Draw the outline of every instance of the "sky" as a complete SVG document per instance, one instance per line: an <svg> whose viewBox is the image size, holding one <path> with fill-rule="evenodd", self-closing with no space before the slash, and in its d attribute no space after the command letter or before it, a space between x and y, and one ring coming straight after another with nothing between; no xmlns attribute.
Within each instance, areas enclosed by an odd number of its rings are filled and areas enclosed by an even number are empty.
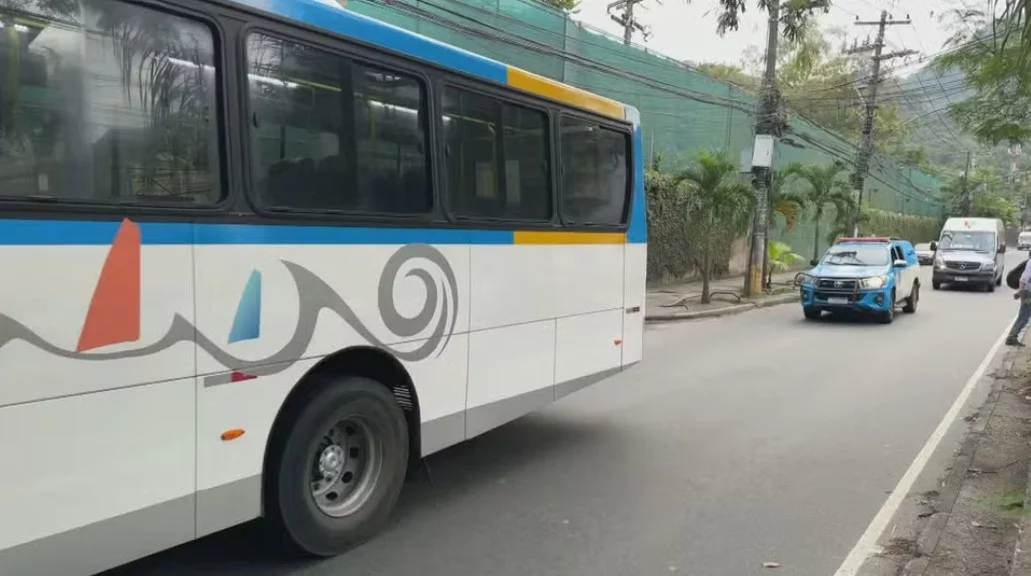
<svg viewBox="0 0 1031 576"><path fill-rule="evenodd" d="M673 58L694 63L713 62L740 66L743 54L750 46L765 47L766 14L755 9L755 0L747 0L750 9L743 14L739 31L729 31L722 39L716 32L718 0L646 0L635 6L635 18L651 29L651 37L647 41L639 34L635 35L634 42ZM943 22L941 17L969 0L831 0L831 6L826 14L818 14L818 22L823 30L840 29L861 43L868 35L873 41L877 26L855 26L856 19L867 21L878 20L883 9L896 19L904 19L908 15L913 24L889 26L885 35L887 50L917 50L919 55L897 60L893 66L902 66L901 76L921 68L921 56L938 53L953 31L950 17ZM574 17L587 24L622 37L622 28L607 15L606 6L613 0L582 0L579 11Z"/></svg>

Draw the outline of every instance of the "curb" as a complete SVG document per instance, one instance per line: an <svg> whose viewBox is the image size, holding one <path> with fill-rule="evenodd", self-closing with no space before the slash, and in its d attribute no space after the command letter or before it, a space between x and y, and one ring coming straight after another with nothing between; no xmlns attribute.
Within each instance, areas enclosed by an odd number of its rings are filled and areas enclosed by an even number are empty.
<svg viewBox="0 0 1031 576"><path fill-rule="evenodd" d="M799 297L797 293L792 292L773 296L754 302L750 302L726 307L694 312L684 312L667 315L645 316L645 323L659 323L685 321L734 315L761 308L766 308L787 303L798 302Z"/></svg>

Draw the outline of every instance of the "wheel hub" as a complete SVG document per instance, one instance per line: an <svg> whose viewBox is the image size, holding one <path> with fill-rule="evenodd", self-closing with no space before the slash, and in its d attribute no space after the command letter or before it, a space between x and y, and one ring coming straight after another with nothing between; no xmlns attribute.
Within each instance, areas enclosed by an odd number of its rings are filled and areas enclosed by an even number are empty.
<svg viewBox="0 0 1031 576"><path fill-rule="evenodd" d="M319 470L325 480L333 480L340 476L346 460L346 455L343 449L338 445L334 444L325 448L322 452L319 458Z"/></svg>
<svg viewBox="0 0 1031 576"><path fill-rule="evenodd" d="M373 428L361 418L353 417L338 422L326 431L310 457L310 494L320 511L331 517L342 517L355 513L368 499L378 482L383 460L382 446Z"/></svg>

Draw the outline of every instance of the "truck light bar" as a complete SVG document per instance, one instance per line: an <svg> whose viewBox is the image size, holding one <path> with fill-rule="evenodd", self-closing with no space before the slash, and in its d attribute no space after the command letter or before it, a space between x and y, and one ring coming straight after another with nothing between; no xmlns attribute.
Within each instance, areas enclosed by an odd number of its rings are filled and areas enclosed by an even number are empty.
<svg viewBox="0 0 1031 576"><path fill-rule="evenodd" d="M880 243L891 242L893 238L885 237L862 237L858 238L837 238L836 243L850 242L849 243L861 242Z"/></svg>

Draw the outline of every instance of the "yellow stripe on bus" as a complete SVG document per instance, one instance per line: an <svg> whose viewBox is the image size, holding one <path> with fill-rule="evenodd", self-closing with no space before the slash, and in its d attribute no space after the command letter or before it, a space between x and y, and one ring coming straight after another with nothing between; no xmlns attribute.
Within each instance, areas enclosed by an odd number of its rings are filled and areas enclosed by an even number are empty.
<svg viewBox="0 0 1031 576"><path fill-rule="evenodd" d="M626 233L596 232L534 231L514 231L514 244L622 244L626 242Z"/></svg>
<svg viewBox="0 0 1031 576"><path fill-rule="evenodd" d="M617 102L552 80L517 68L508 67L507 78L509 85L538 95L547 97L557 100L607 116L621 120L625 120L625 109L623 105Z"/></svg>

